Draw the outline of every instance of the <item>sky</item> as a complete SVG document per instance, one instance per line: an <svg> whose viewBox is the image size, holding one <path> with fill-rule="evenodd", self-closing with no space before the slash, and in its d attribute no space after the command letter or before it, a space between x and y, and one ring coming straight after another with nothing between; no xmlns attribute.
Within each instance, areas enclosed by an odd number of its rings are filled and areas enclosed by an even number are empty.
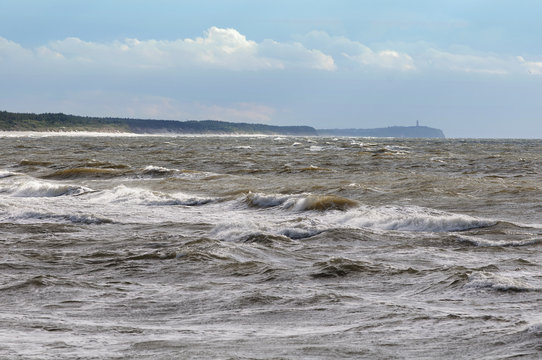
<svg viewBox="0 0 542 360"><path fill-rule="evenodd" d="M542 2L535 0L381 0L377 1L353 0L196 0L0 0L0 110L19 112L60 112L79 115L184 120L216 120L284 125L308 125L317 128L364 128L423 125L442 129L447 137L506 138L542 138Z"/></svg>

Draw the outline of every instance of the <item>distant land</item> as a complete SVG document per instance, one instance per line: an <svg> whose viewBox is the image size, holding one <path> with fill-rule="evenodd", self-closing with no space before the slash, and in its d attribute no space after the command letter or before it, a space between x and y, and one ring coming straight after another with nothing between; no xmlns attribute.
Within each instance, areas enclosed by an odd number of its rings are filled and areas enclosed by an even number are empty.
<svg viewBox="0 0 542 360"><path fill-rule="evenodd" d="M326 136L344 136L367 137L388 137L411 138L445 138L444 133L439 129L418 125L416 126L393 126L384 128L364 129L318 129L317 131L319 135Z"/></svg>
<svg viewBox="0 0 542 360"><path fill-rule="evenodd" d="M188 121L112 118L90 117L52 113L37 114L31 113L16 113L4 111L0 111L0 131L82 131L105 132L125 132L139 134L256 134L279 135L314 136L345 136L368 137L396 137L445 138L441 130L423 126L412 126L408 127L396 126L384 128L372 129L318 129L308 126L277 126L261 124L237 123L212 120Z"/></svg>

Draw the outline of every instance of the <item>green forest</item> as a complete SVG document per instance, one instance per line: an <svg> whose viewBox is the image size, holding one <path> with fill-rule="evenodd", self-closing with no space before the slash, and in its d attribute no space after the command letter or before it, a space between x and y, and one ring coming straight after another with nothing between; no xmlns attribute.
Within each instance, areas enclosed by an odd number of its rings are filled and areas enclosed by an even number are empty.
<svg viewBox="0 0 542 360"><path fill-rule="evenodd" d="M14 113L0 110L0 131L89 131L112 132L128 132L142 134L176 133L183 134L269 134L292 135L317 135L316 129L308 126L276 126L261 124L236 123L212 120L195 121L153 120L118 118L109 118L87 117L54 113L35 114L31 113Z"/></svg>
<svg viewBox="0 0 542 360"><path fill-rule="evenodd" d="M314 136L390 137L409 138L445 138L441 130L424 126L394 126L385 128L369 129L316 129L309 126L276 126L261 124L237 123L212 120L203 120L199 121L193 120L185 121L115 118L88 117L55 113L36 114L32 113L16 113L4 111L0 111L0 131L84 131L107 132L124 132L142 134L254 134L281 135Z"/></svg>

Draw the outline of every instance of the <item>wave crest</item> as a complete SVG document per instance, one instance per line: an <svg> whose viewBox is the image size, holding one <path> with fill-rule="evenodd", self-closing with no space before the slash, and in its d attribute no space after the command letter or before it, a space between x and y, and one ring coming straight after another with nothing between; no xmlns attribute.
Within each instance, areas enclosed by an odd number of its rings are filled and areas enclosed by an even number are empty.
<svg viewBox="0 0 542 360"><path fill-rule="evenodd" d="M541 290L529 284L523 280L487 272L476 272L469 275L469 281L464 287L482 290L492 290L504 292L519 292L534 291Z"/></svg>
<svg viewBox="0 0 542 360"><path fill-rule="evenodd" d="M356 201L341 197L332 195L314 196L312 195L301 199L295 202L293 208L300 211L305 210L315 210L319 211L334 210L346 210L355 207L359 205Z"/></svg>
<svg viewBox="0 0 542 360"><path fill-rule="evenodd" d="M362 208L351 211L336 220L337 223L352 227L361 228L368 228L382 230L424 232L446 232L463 231L472 229L483 228L495 225L497 221L476 218L466 215L443 212L437 210L413 206L385 206L377 208Z"/></svg>
<svg viewBox="0 0 542 360"><path fill-rule="evenodd" d="M43 178L47 179L64 180L68 179L91 178L111 178L121 176L126 172L113 169L108 169L85 167L80 167L78 168L74 168L59 170L47 175L43 176Z"/></svg>
<svg viewBox="0 0 542 360"><path fill-rule="evenodd" d="M46 197L69 196L69 195L74 196L81 195L85 193L92 192L93 190L84 186L67 184L58 184L35 180L32 180L21 183L16 183L0 189L0 192L5 192L17 197Z"/></svg>
<svg viewBox="0 0 542 360"><path fill-rule="evenodd" d="M281 208L297 211L310 211L345 210L356 207L359 205L357 201L333 195L281 195L259 194L250 193L245 197L245 201L249 206L261 208L276 207L280 206Z"/></svg>
<svg viewBox="0 0 542 360"><path fill-rule="evenodd" d="M207 198L181 193L170 194L138 188L132 188L122 185L120 185L110 190L106 190L99 193L93 200L96 201L110 203L130 203L151 206L191 206L204 205L215 200L212 198Z"/></svg>

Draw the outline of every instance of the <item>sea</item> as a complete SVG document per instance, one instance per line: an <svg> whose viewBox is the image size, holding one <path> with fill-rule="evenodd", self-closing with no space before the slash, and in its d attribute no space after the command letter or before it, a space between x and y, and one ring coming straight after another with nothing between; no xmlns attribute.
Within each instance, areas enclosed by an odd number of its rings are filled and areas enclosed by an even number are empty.
<svg viewBox="0 0 542 360"><path fill-rule="evenodd" d="M81 133L2 133L0 142L0 359L540 359L542 350L542 140L412 139L256 136L147 136Z"/></svg>

